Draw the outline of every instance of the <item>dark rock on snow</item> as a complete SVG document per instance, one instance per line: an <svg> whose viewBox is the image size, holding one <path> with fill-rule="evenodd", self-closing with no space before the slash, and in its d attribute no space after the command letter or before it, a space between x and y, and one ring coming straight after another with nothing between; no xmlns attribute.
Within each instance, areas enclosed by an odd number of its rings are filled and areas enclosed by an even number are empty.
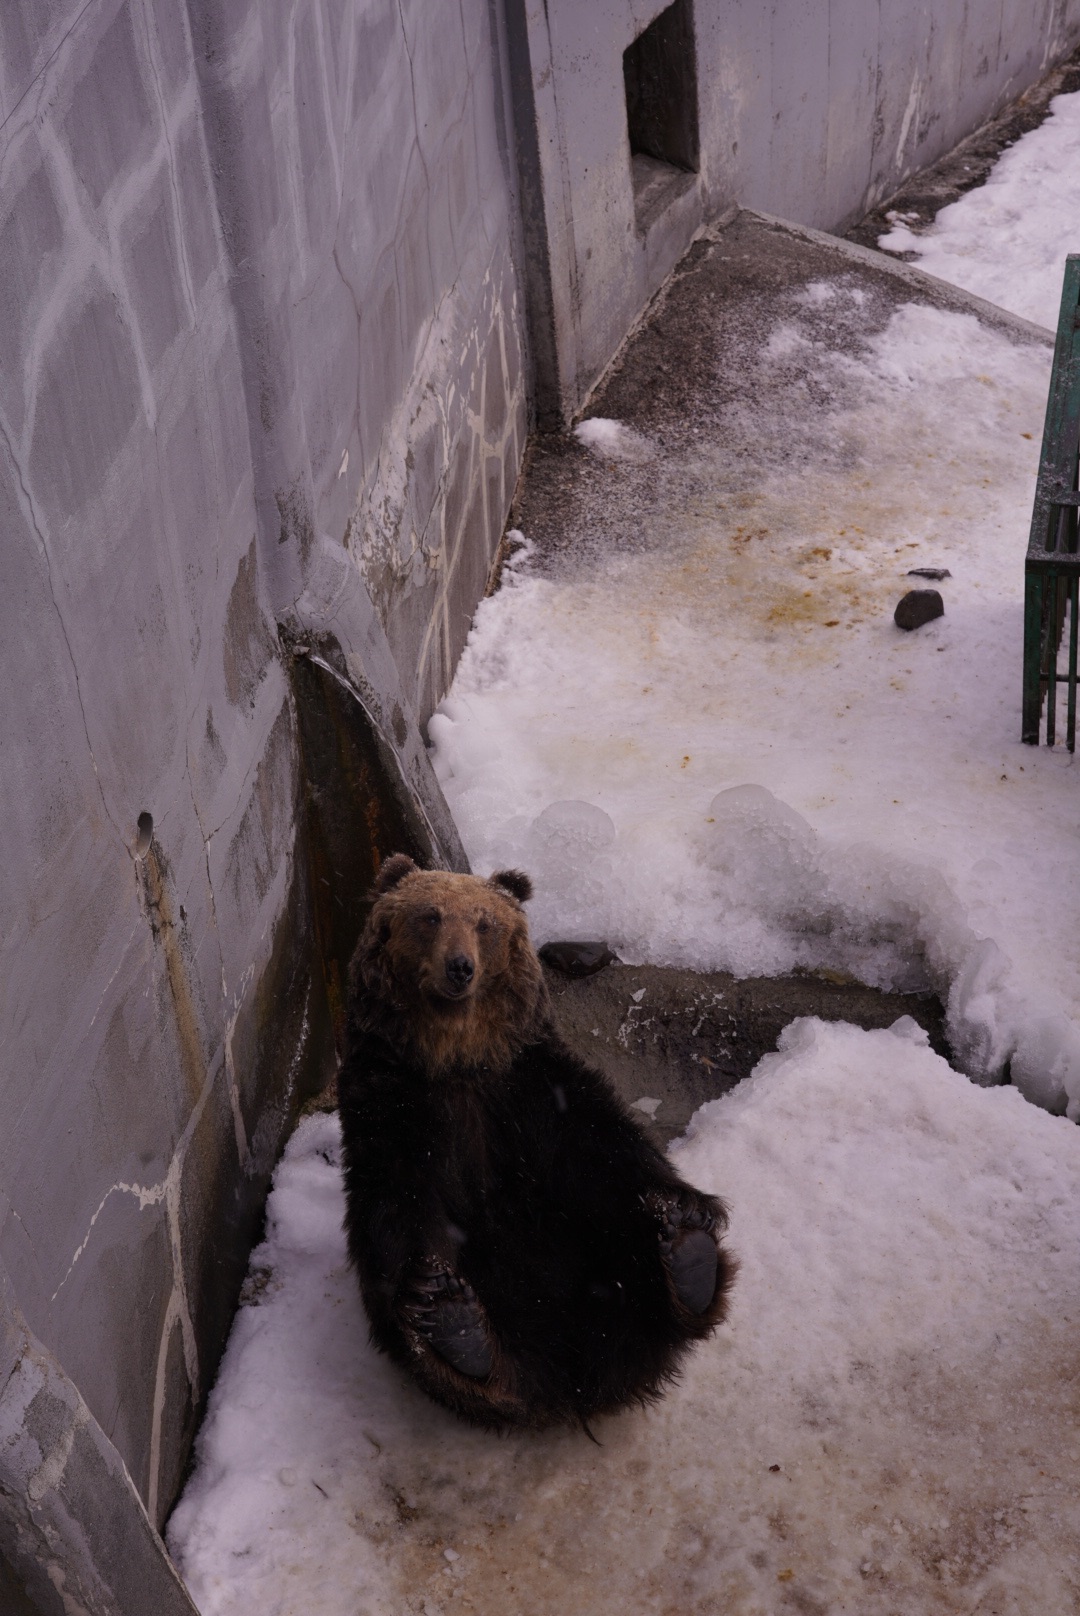
<svg viewBox="0 0 1080 1616"><path fill-rule="evenodd" d="M945 614L941 593L935 590L911 590L903 596L897 605L894 614L894 620L900 629L911 631Z"/></svg>
<svg viewBox="0 0 1080 1616"><path fill-rule="evenodd" d="M539 951L540 960L553 969L573 979L580 979L594 974L617 961L617 957L604 941L562 941L545 944Z"/></svg>

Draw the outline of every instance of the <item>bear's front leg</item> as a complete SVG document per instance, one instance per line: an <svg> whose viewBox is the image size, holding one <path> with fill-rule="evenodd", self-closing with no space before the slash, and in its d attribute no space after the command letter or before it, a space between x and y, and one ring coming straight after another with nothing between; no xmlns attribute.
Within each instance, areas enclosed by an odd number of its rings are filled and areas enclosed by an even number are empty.
<svg viewBox="0 0 1080 1616"><path fill-rule="evenodd" d="M685 1189L665 1192L650 1191L645 1200L658 1220L659 1252L670 1287L680 1305L695 1317L702 1317L712 1308L722 1278L719 1236L726 1219L720 1206L713 1198L697 1195Z"/></svg>
<svg viewBox="0 0 1080 1616"><path fill-rule="evenodd" d="M407 1331L427 1343L428 1347L460 1374L474 1380L484 1380L491 1374L495 1357L493 1340L486 1312L470 1285L447 1264L433 1258L414 1273L404 1296L403 1322Z"/></svg>

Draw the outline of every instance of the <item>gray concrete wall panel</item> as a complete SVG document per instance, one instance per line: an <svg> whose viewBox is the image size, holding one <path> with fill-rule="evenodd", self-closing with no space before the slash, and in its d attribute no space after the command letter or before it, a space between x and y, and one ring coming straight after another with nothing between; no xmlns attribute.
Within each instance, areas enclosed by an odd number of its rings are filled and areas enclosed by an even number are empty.
<svg viewBox="0 0 1080 1616"><path fill-rule="evenodd" d="M547 0L507 0L511 38L519 42L518 141L525 185L524 210L533 237L546 244L547 278L528 270L531 310L548 309L556 343L535 348L541 409L553 418L568 418L580 407L632 324L697 229L739 204L816 227L839 230L890 194L914 170L926 166L1039 77L1080 39L1079 0L900 0L769 0L694 0L701 160L694 181L670 187L662 210L635 209L621 64L622 52L662 8L650 0Z"/></svg>
<svg viewBox="0 0 1080 1616"><path fill-rule="evenodd" d="M215 1369L279 1144L302 1095L329 1074L334 1048L304 825L308 794L290 668L278 626L332 650L398 794L382 817L386 837L412 816L417 851L460 868L465 858L429 767L417 723L443 694L497 547L525 442L526 390L500 44L486 0L437 11L415 4L104 0L44 7L15 0L0 9L0 523L4 544L0 801L7 835L0 877L0 1254L33 1338L86 1402L78 1417L115 1456L158 1524L176 1493L198 1410ZM364 801L349 803L362 838Z"/></svg>

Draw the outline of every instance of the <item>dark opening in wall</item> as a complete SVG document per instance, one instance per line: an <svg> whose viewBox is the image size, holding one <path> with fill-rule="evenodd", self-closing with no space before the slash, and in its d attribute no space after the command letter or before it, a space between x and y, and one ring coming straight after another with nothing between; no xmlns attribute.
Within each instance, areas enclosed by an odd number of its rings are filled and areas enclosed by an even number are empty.
<svg viewBox="0 0 1080 1616"><path fill-rule="evenodd" d="M691 176L697 170L699 150L695 43L691 0L674 0L624 52L623 66L635 207L639 228L644 228L661 210L693 183Z"/></svg>

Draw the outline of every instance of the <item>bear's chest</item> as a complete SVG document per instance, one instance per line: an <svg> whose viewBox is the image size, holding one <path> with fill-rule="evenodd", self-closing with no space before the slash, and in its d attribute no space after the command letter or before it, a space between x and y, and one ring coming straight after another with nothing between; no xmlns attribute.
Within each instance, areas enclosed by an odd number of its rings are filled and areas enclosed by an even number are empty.
<svg viewBox="0 0 1080 1616"><path fill-rule="evenodd" d="M550 1129L540 1126L541 1097L531 1092L529 1084L514 1080L514 1073L493 1078L487 1074L471 1075L456 1082L448 1082L424 1103L421 1127L433 1160L439 1160L441 1175L459 1181L466 1195L508 1194L534 1183L549 1172L553 1140Z"/></svg>

